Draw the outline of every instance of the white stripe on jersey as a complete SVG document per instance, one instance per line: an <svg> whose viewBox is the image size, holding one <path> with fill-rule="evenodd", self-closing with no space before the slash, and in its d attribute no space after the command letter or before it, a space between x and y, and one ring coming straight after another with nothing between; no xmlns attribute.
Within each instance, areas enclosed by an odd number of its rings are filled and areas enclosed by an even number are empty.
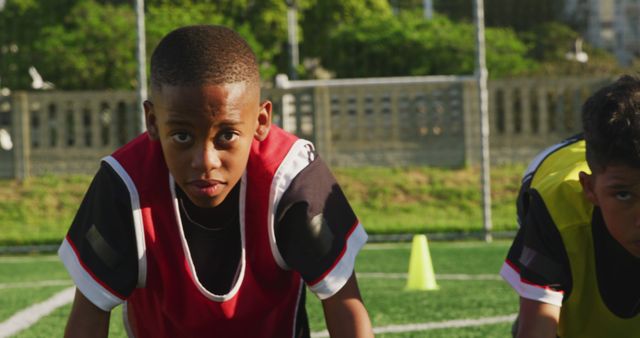
<svg viewBox="0 0 640 338"><path fill-rule="evenodd" d="M172 196L173 211L180 238L181 245L183 249L184 256L188 263L191 273L195 278L195 284L199 291L208 299L218 302L224 302L234 297L238 292L243 282L247 264L246 259L246 251L245 228L246 230L245 217L246 189L246 172L241 179L241 187L239 201L239 217L241 240L241 255L231 288L228 293L221 295L215 294L206 289L199 279L197 272L184 231L178 205L178 200L176 196L174 177L170 174L170 189Z"/></svg>
<svg viewBox="0 0 640 338"><path fill-rule="evenodd" d="M346 243L346 248L344 254L340 259L340 260L324 278L315 284L309 286L309 289L317 295L322 300L329 298L339 291L346 283L353 273L355 263L355 259L358 253L367 240L367 235L362 224L358 223L355 229L351 234Z"/></svg>
<svg viewBox="0 0 640 338"><path fill-rule="evenodd" d="M279 203L282 197L289 187L296 176L314 160L313 156L309 156L314 148L310 141L298 139L294 144L278 168L274 175L270 191L269 202L268 228L269 232L269 241L273 257L276 262L282 269L287 270L291 269L287 265L277 247L275 232L275 214Z"/></svg>
<svg viewBox="0 0 640 338"><path fill-rule="evenodd" d="M524 173L522 181L523 183L530 179L541 164L548 156L557 150L567 145L578 141L580 139L574 136L566 139L541 151L530 163Z"/></svg>
<svg viewBox="0 0 640 338"><path fill-rule="evenodd" d="M122 303L124 301L105 288L100 284L85 270L80 262L80 258L76 256L76 254L71 245L65 238L60 247L58 253L63 263L74 281L75 285L82 293L89 300L95 305L105 311L110 311L116 306Z"/></svg>
<svg viewBox="0 0 640 338"><path fill-rule="evenodd" d="M136 287L141 288L146 285L147 264L146 257L146 250L143 221L138 192L136 187L133 181L129 175L119 162L113 156L105 156L102 160L111 166L115 172L119 175L121 179L128 189L130 196L134 226L138 261L138 277Z"/></svg>
<svg viewBox="0 0 640 338"><path fill-rule="evenodd" d="M558 306L558 307L562 307L563 293L561 292L555 291L551 289L527 283L522 280L518 271L514 270L506 261L501 268L500 274L512 287L521 297Z"/></svg>

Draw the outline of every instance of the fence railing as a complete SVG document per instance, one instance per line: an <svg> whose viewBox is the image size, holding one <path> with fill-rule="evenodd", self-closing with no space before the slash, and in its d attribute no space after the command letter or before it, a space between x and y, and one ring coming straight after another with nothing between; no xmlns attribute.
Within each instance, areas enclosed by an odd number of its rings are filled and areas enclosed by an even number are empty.
<svg viewBox="0 0 640 338"><path fill-rule="evenodd" d="M5 172L0 175L20 178L32 175L40 175L46 173L83 173L94 172L98 167L97 159L110 153L133 137L136 133L139 110L137 106L135 93L122 91L100 92L52 92L16 92L9 97L10 111L8 127L13 138L14 148L10 151L14 155L7 157L12 160L12 166L7 166L12 172Z"/></svg>
<svg viewBox="0 0 640 338"><path fill-rule="evenodd" d="M445 76L321 81L280 81L277 88L263 90L263 96L274 102L274 121L288 130L313 141L323 157L333 166L389 165L393 166L420 165L455 167L480 163L479 114L476 85L473 78ZM123 91L81 92L50 91L46 92L15 92L7 96L0 95L0 127L8 130L12 137L14 146L10 151L0 149L0 177L20 178L47 173L94 173L98 166L98 160L138 134L141 110L137 106L136 93ZM494 80L489 82L491 145L492 163L527 162L541 149L580 130L580 108L587 96L612 78L563 78L559 79L522 79Z"/></svg>
<svg viewBox="0 0 640 338"><path fill-rule="evenodd" d="M612 78L563 78L561 79L529 79L495 80L489 82L491 131L490 144L493 162L501 163L530 161L540 150L567 137L580 132L582 126L581 115L581 107L585 100L598 88L613 80Z"/></svg>
<svg viewBox="0 0 640 338"><path fill-rule="evenodd" d="M474 90L472 77L435 76L428 77L388 78L279 82L279 91L273 91L274 100L281 99L283 125L289 130L313 139L322 155L332 164L338 166L377 165L419 165L460 166L466 164L465 141L464 109L470 106L463 101L470 95L465 91Z"/></svg>

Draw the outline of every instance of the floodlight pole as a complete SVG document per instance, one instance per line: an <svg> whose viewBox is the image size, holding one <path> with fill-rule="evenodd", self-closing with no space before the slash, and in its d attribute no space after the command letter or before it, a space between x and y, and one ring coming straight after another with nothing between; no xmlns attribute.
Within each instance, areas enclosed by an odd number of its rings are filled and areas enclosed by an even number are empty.
<svg viewBox="0 0 640 338"><path fill-rule="evenodd" d="M146 42L145 23L144 0L135 0L136 12L137 51L137 62L138 66L137 73L137 108L141 110L139 116L139 122L138 131L142 133L146 130L145 116L143 106L144 101L147 99L148 93L147 87L146 60Z"/></svg>
<svg viewBox="0 0 640 338"><path fill-rule="evenodd" d="M433 15L433 5L432 0L423 0L423 12L424 18L428 20L432 19Z"/></svg>
<svg viewBox="0 0 640 338"><path fill-rule="evenodd" d="M492 237L491 197L490 178L489 119L488 104L488 93L487 86L488 72L486 66L485 39L484 26L484 5L483 0L474 0L474 6L476 30L476 66L475 73L479 94L480 121L481 137L481 175L483 216L484 238L486 242L492 242Z"/></svg>
<svg viewBox="0 0 640 338"><path fill-rule="evenodd" d="M290 57L289 77L292 81L297 79L297 67L299 63L299 55L297 33L297 6L295 0L285 0L287 7L287 17L289 57Z"/></svg>

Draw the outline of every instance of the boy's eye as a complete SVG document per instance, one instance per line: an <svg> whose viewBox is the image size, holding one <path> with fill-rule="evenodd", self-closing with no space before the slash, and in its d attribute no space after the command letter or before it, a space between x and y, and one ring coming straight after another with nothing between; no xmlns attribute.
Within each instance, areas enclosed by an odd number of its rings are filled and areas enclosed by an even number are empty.
<svg viewBox="0 0 640 338"><path fill-rule="evenodd" d="M218 133L217 141L221 144L225 145L235 141L238 136L235 132L231 131L224 131L219 134Z"/></svg>
<svg viewBox="0 0 640 338"><path fill-rule="evenodd" d="M192 138L191 139L191 135L185 132L179 132L172 135L173 140L177 142L182 144L190 142Z"/></svg>
<svg viewBox="0 0 640 338"><path fill-rule="evenodd" d="M615 198L621 201L625 201L630 200L632 196L630 192L626 191L615 192Z"/></svg>

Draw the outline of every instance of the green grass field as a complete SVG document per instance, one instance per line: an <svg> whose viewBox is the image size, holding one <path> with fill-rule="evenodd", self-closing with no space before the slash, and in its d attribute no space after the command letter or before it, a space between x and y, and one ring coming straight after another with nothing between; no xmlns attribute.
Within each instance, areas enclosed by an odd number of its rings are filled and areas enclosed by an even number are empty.
<svg viewBox="0 0 640 338"><path fill-rule="evenodd" d="M509 315L517 311L518 297L505 282L499 279L497 275L509 245L505 240L490 243L468 242L429 242L430 250L439 288L435 291L405 291L406 279L404 275L407 271L411 245L407 243L393 244L368 244L358 257L357 264L358 280L363 297L374 326L379 330L394 325L408 330L406 325L430 323L440 323L444 326L451 326L453 320L470 320ZM53 256L0 256L0 326L15 313L48 298L71 285L67 275L59 261ZM484 337L505 338L510 337L510 320L494 324L454 328L446 328L398 333L380 333L375 337ZM61 337L70 308L70 304L59 308L15 336L23 338L30 337ZM325 329L320 303L315 296L309 294L307 304L311 329L317 334ZM116 308L112 316L110 337L126 337L122 327L120 309ZM44 281L63 285L43 286ZM459 279L461 274L468 279Z"/></svg>
<svg viewBox="0 0 640 338"><path fill-rule="evenodd" d="M356 212L369 234L410 233L472 232L482 230L481 192L478 168L446 169L417 167L410 168L338 168L334 172ZM86 176L48 176L31 178L23 182L12 180L0 180L0 245L33 244L60 244L92 178ZM492 168L492 209L494 230L515 230L515 200L524 166L503 166Z"/></svg>

